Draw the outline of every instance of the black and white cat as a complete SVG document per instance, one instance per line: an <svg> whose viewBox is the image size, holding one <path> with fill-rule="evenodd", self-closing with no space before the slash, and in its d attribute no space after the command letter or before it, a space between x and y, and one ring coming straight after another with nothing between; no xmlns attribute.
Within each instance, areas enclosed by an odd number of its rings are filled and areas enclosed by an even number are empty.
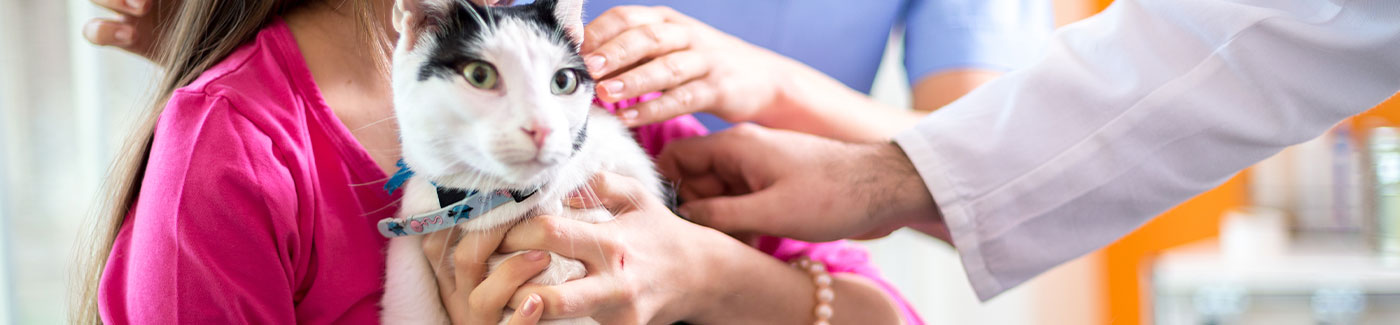
<svg viewBox="0 0 1400 325"><path fill-rule="evenodd" d="M397 0L393 22L400 35L392 59L392 82L396 114L401 134L403 163L413 174L403 186L404 196L398 218L380 231L402 232L411 218L436 211L464 217L469 212L448 202L483 193L511 193L498 207L478 207L467 221L456 225L468 235L509 225L528 217L547 213L596 223L613 218L604 210L574 210L563 207L561 199L583 186L596 172L607 171L640 179L659 198L662 186L650 160L619 121L592 103L594 82L585 69L578 51L582 30L582 0L542 0L516 7L481 7L464 0ZM407 236L390 239L382 320L392 324L447 324L432 268L422 252L420 236ZM531 282L552 286L587 274L580 262L552 254L551 265ZM557 324L597 324L590 318L543 322ZM492 269L514 253L491 258ZM458 193L444 200L443 190Z"/></svg>

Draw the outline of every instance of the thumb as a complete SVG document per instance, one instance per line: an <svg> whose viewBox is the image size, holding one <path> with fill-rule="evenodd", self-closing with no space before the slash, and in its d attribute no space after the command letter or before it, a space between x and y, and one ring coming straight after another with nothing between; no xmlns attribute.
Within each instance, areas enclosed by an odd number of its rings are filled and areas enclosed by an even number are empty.
<svg viewBox="0 0 1400 325"><path fill-rule="evenodd" d="M784 224L785 219L790 215L776 208L778 200L776 192L770 189L739 196L719 196L685 203L678 210L679 215L693 222L719 230L726 233L757 233L784 236L789 229Z"/></svg>
<svg viewBox="0 0 1400 325"><path fill-rule="evenodd" d="M641 207L640 205L648 203L652 200L657 200L648 193L644 185L639 181L630 177L609 172L599 172L593 176L587 185L581 189L580 195L575 199L566 200L566 204L578 208L602 206L615 213Z"/></svg>

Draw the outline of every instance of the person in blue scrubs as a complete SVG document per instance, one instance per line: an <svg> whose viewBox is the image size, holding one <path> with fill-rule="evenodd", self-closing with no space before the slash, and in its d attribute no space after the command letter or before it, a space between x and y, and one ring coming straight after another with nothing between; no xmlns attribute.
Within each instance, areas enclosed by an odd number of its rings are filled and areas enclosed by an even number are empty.
<svg viewBox="0 0 1400 325"><path fill-rule="evenodd" d="M799 62L836 80L846 87L861 93L869 93L892 30L903 30L904 66L912 92L914 109L925 112L935 110L1003 72L1028 64L1037 57L1042 40L1047 39L1053 28L1052 2L1044 0L912 0L890 1L781 0L591 0L585 3L584 21L593 21L613 8L632 5L669 7L719 31ZM728 123L710 114L696 114L713 131L726 127Z"/></svg>

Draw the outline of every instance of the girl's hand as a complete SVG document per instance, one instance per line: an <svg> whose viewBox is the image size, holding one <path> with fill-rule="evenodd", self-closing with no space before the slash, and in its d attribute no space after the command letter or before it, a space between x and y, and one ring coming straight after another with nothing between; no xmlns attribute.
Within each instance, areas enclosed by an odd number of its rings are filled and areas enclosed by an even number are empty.
<svg viewBox="0 0 1400 325"><path fill-rule="evenodd" d="M665 92L662 97L618 112L619 117L629 126L651 123L694 112L707 112L733 122L757 120L763 117L765 108L773 105L786 78L790 78L794 67L805 67L795 61L745 42L667 7L619 6L606 11L586 27L581 51L584 55L585 64L592 75L601 81L596 85L597 96L606 101L613 102L657 91Z"/></svg>
<svg viewBox="0 0 1400 325"><path fill-rule="evenodd" d="M595 205L603 205L619 216L615 221L597 224L550 216L535 217L512 228L501 246L502 252L528 249L545 250L580 260L588 268L589 276L554 286L527 285L514 295L511 305L516 306L534 294L544 298L546 318L592 317L604 324L668 324L683 320L692 320L698 310L716 310L711 305L725 288L714 267L722 265L714 256L725 254L732 258L751 257L731 250L748 248L717 231L690 223L673 215L655 198L647 197L639 182L626 177L604 173L596 176L592 184L602 198L566 200L569 205L586 208Z"/></svg>
<svg viewBox="0 0 1400 325"><path fill-rule="evenodd" d="M423 247L434 271L444 306L453 324L496 324L501 319L503 310L519 287L549 266L550 257L545 251L534 251L509 258L487 276L487 260L496 250L506 231L491 231L462 238L450 255L446 251L452 239L462 237L455 228L448 231L441 231L425 236ZM537 323L541 316L542 298L537 295L529 295L520 300L509 323L525 325Z"/></svg>
<svg viewBox="0 0 1400 325"><path fill-rule="evenodd" d="M170 16L172 9L177 7L182 0L91 0L94 4L118 13L116 18L93 18L83 28L84 37L95 45L116 47L151 60L155 59L154 47L158 40L157 26L161 26Z"/></svg>

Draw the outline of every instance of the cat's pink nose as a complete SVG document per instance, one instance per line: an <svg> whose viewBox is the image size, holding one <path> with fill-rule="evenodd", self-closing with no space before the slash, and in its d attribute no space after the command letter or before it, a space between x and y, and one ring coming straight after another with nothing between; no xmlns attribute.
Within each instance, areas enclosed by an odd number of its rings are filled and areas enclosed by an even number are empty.
<svg viewBox="0 0 1400 325"><path fill-rule="evenodd" d="M532 138L534 145L538 148L542 148L547 136L550 134L551 130L547 127L537 125L532 128L521 128L522 131Z"/></svg>

